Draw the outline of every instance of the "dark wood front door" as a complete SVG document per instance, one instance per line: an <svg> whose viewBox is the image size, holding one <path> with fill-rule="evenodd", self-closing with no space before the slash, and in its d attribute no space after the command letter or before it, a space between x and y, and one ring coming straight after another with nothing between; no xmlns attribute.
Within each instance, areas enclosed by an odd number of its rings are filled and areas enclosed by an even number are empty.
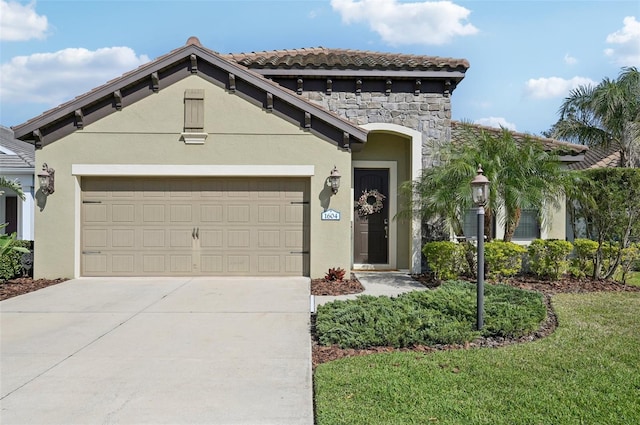
<svg viewBox="0 0 640 425"><path fill-rule="evenodd" d="M354 204L356 208L354 215L354 264L389 264L389 254L388 233L389 227L389 169L378 169L356 168L354 172ZM366 200L361 200L364 193L370 193L365 202L371 205L367 211L363 211L357 206ZM381 201L382 205L376 203L376 191L384 197ZM382 198L378 197L378 201Z"/></svg>

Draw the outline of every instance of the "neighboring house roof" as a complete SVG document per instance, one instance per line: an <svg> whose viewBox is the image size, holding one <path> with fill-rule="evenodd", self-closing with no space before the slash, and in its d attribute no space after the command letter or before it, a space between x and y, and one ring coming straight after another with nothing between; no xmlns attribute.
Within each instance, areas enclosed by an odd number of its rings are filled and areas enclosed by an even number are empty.
<svg viewBox="0 0 640 425"><path fill-rule="evenodd" d="M573 170L580 170L600 168L615 168L621 166L621 158L620 151L612 146L605 148L595 146L592 147L585 153L583 161L572 164L568 166L568 169Z"/></svg>
<svg viewBox="0 0 640 425"><path fill-rule="evenodd" d="M37 148L48 144L108 115L192 74L196 74L233 92L299 125L303 128L333 141L343 148L360 148L366 141L368 132L362 128L297 95L293 92L233 61L227 59L214 51L202 47L197 37L190 37L185 46L178 48L111 81L13 128L16 137L22 140L33 140Z"/></svg>
<svg viewBox="0 0 640 425"><path fill-rule="evenodd" d="M574 144L554 139L536 136L530 134L515 132L511 132L516 141L522 141L526 138L531 139L541 144L548 151L553 151L562 157L561 159L571 162L581 161L583 156L589 149L587 146ZM503 129L456 121L452 121L451 134L451 139L453 143L458 142L463 142L466 136L465 132L469 131L478 135L482 132L487 132L498 136L503 130Z"/></svg>
<svg viewBox="0 0 640 425"><path fill-rule="evenodd" d="M15 138L14 132L9 128L0 125L0 169L3 173L10 170L25 169L34 169L35 157L34 146L30 144Z"/></svg>

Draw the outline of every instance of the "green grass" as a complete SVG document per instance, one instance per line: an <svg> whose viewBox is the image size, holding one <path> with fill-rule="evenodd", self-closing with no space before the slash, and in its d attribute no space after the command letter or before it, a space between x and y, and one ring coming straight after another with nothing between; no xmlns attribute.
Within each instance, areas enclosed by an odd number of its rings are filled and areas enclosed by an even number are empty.
<svg viewBox="0 0 640 425"><path fill-rule="evenodd" d="M631 272L628 277L626 283L630 285L639 286L640 286L640 272L636 271L637 272Z"/></svg>
<svg viewBox="0 0 640 425"><path fill-rule="evenodd" d="M414 352L382 354L343 359L318 366L315 373L317 425L354 424L623 424L640 423L640 293L591 293L587 294L560 294L552 299L561 324L553 335L541 340L497 349L474 349L423 354Z"/></svg>

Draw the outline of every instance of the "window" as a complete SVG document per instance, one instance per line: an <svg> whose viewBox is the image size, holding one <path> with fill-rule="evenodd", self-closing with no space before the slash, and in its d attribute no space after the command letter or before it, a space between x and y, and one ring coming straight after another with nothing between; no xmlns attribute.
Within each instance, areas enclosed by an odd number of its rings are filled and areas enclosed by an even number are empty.
<svg viewBox="0 0 640 425"><path fill-rule="evenodd" d="M519 224L514 233L513 239L536 239L540 237L540 227L538 217L538 211L535 209L522 209Z"/></svg>
<svg viewBox="0 0 640 425"><path fill-rule="evenodd" d="M466 211L464 215L463 230L465 236L467 240L473 239L477 239L477 208L473 208ZM493 216L491 226L491 236L495 238L495 218ZM489 235L485 235L485 237Z"/></svg>

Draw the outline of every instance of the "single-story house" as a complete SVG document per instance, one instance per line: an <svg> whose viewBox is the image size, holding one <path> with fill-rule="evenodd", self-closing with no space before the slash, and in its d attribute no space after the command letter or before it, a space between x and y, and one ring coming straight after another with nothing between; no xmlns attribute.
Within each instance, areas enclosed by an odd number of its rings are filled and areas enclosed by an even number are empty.
<svg viewBox="0 0 640 425"><path fill-rule="evenodd" d="M18 239L27 240L33 240L34 216L34 175L35 153L33 144L16 139L12 130L0 125L0 175L10 181L19 183L26 197L23 201L15 192L7 188L1 188L0 192L4 192L0 197L0 224L7 223L6 227L0 230L0 232L10 234L15 232Z"/></svg>
<svg viewBox="0 0 640 425"><path fill-rule="evenodd" d="M421 220L394 220L399 204L398 185L418 177L422 169L437 162L437 147L451 141L451 96L470 65L463 59L319 48L222 55L204 47L192 36L185 45L14 128L16 138L35 144L37 171L45 164L55 174L54 187L45 187L36 212L35 277L234 275L286 275L323 276L329 268L358 269L398 269L421 272Z"/></svg>

